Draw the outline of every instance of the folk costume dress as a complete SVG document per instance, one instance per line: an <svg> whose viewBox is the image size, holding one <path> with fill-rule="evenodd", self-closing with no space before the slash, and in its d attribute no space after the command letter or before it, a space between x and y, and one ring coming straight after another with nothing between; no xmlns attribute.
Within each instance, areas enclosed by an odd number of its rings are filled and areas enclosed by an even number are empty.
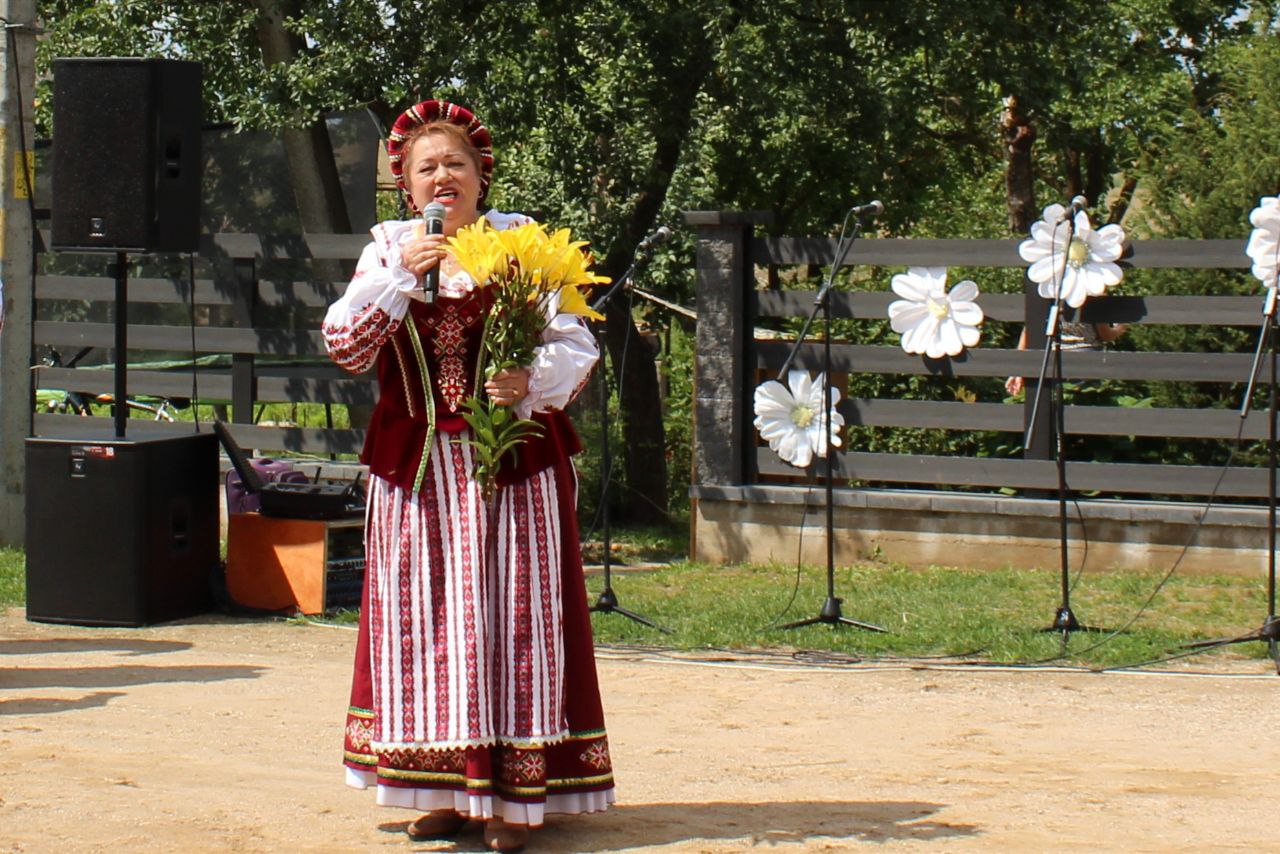
<svg viewBox="0 0 1280 854"><path fill-rule="evenodd" d="M464 273L441 280L437 301L424 303L415 276L400 266L400 245L413 234L414 222L391 221L376 225L346 294L329 308L322 330L333 361L353 373L376 367L380 391L361 458L370 471L366 536L366 579L344 748L347 783L360 789L376 786L377 803L421 810L454 809L464 815L538 827L546 814L603 811L614 799L612 771L599 695L576 525L576 480L570 458L581 446L563 409L581 388L598 356L593 337L579 318L560 314L550 322L530 369L529 392L516 411L543 426L499 472L495 494L487 503L472 476L472 460L460 403L474 391L478 351L489 297ZM498 229L526 224L527 218L490 211L488 223Z"/></svg>

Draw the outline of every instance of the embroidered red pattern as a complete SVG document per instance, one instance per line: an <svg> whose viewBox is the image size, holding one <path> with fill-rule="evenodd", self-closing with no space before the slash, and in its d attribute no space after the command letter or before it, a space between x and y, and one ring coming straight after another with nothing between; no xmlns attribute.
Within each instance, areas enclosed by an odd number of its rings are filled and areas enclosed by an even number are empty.
<svg viewBox="0 0 1280 854"><path fill-rule="evenodd" d="M466 332L482 319L482 301L476 297L456 302L443 300L438 303L439 313L431 338L433 352L437 362L435 377L442 398L450 413L455 412L468 393L468 381L467 372L468 352Z"/></svg>
<svg viewBox="0 0 1280 854"><path fill-rule="evenodd" d="M604 770L610 768L610 757L607 739L601 738L592 742L585 752L580 755L580 760L589 766L598 770Z"/></svg>

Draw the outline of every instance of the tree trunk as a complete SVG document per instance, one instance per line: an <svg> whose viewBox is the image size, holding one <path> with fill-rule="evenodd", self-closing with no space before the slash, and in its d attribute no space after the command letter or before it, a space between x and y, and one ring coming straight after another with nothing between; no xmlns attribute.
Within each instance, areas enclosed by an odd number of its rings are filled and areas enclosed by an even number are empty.
<svg viewBox="0 0 1280 854"><path fill-rule="evenodd" d="M1002 117L1001 127L1006 159L1005 185L1009 228L1015 234L1026 234L1039 215L1035 201L1033 168L1031 150L1037 133L1023 112L1016 96L1010 96L1005 99L1005 110Z"/></svg>
<svg viewBox="0 0 1280 854"><path fill-rule="evenodd" d="M1137 178L1129 174L1124 180L1120 189L1108 212L1108 224L1120 224L1132 201L1137 185Z"/></svg>
<svg viewBox="0 0 1280 854"><path fill-rule="evenodd" d="M606 343L618 379L625 449L626 482L630 488L620 514L629 521L650 524L666 520L668 507L665 433L656 359L659 350L642 337L621 297L616 297L607 310ZM656 114L661 117L654 125L657 143L648 180L639 188L630 216L600 267L603 272L616 280L630 265L635 247L654 226L691 127L695 101L713 67L716 51L710 42L701 50L694 52L689 69Z"/></svg>
<svg viewBox="0 0 1280 854"><path fill-rule="evenodd" d="M326 123L323 117L304 127L286 128L281 135L303 232L311 233L350 233L351 227ZM297 0L255 0L260 12L257 33L264 65L269 68L279 63L290 63L304 46L300 37L288 31L283 24L284 19L298 17L301 12Z"/></svg>
<svg viewBox="0 0 1280 854"><path fill-rule="evenodd" d="M282 132L282 141L302 231L306 233L348 234L352 230L325 118L321 117L306 126L285 128ZM283 21L301 15L298 0L254 0L260 12L257 28L258 39L264 65L269 68L278 63L289 63L305 48L302 39L285 28ZM312 274L326 281L342 281L354 274L354 262L312 261ZM357 428L367 427L372 415L372 406L348 404L349 424Z"/></svg>

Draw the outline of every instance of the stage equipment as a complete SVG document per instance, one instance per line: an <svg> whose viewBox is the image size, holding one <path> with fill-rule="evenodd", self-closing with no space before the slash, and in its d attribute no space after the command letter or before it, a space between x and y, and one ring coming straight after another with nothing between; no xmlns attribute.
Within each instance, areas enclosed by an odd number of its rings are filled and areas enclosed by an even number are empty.
<svg viewBox="0 0 1280 854"><path fill-rule="evenodd" d="M834 533L833 462L836 451L832 441L831 420L831 336L830 295L836 273L862 229L862 219L877 215L883 211L883 204L877 200L865 205L855 206L846 215L831 266L826 279L815 298L813 308L778 374L779 380L785 384L789 368L805 340L819 310L823 315L825 332L823 346L823 414L827 444L825 456L825 493L826 515L825 520L827 596L817 616L784 624L781 629L791 629L821 623L833 626L847 625L875 632L887 632L884 628L842 616L842 599L835 597L834 574ZM853 222L852 232L847 229L851 218Z"/></svg>
<svg viewBox="0 0 1280 854"><path fill-rule="evenodd" d="M53 103L52 248L56 250L156 252L194 252L198 248L201 183L201 65L197 62L125 57L61 58L54 60Z"/></svg>
<svg viewBox="0 0 1280 854"><path fill-rule="evenodd" d="M606 321L596 321L595 330L600 357L598 368L601 378L600 401L600 462L601 482L599 504L603 549L603 588L596 602L589 610L602 613L617 613L627 618L669 634L673 633L671 629L659 625L648 618L621 606L611 583L611 525L608 498L612 472L609 433L609 381L605 364L606 352ZM654 248L670 238L671 231L663 226L644 238L637 246L631 265L591 307L602 314L611 300L628 285L638 266L651 260Z"/></svg>
<svg viewBox="0 0 1280 854"><path fill-rule="evenodd" d="M1268 455L1268 610L1261 627L1250 633L1236 637L1195 642L1183 646L1187 648L1204 648L1256 641L1265 641L1268 645L1268 651L1280 676L1280 624L1276 612L1277 491L1276 483L1278 457L1277 404L1277 352L1280 346L1275 319L1278 288L1270 287L1264 302L1263 321L1240 412L1242 422L1250 412L1252 395L1265 350L1269 359L1268 424L1267 450Z"/></svg>
<svg viewBox="0 0 1280 854"><path fill-rule="evenodd" d="M1046 324L1046 338L1028 425L1024 438L1024 448L1030 448L1035 434L1039 406L1046 385L1051 386L1048 399L1053 436L1052 444L1056 466L1059 527L1061 600L1051 624L1042 632L1060 632L1065 640L1071 632L1087 631L1106 632L1110 630L1080 623L1072 610L1070 600L1071 590L1069 564L1064 404L1062 372L1061 321L1063 310L1063 291L1066 266L1064 262ZM1064 246L1069 248L1075 234L1075 215L1088 204L1082 195L1072 199L1070 210L1061 222L1067 229L1067 239ZM1053 361L1053 377L1047 376L1051 354Z"/></svg>
<svg viewBox="0 0 1280 854"><path fill-rule="evenodd" d="M265 480L261 477L248 456L235 440L224 421L214 420L213 425L214 432L224 448L245 490L260 500L260 511L263 515L297 519L325 520L363 517L366 512L365 492L360 485L360 475L350 482L332 481L309 480L303 475L300 481L291 479Z"/></svg>
<svg viewBox="0 0 1280 854"><path fill-rule="evenodd" d="M26 580L27 618L34 621L86 625L140 626L205 612L211 607L210 579L219 562L217 441L212 433L124 441L117 438L26 439Z"/></svg>

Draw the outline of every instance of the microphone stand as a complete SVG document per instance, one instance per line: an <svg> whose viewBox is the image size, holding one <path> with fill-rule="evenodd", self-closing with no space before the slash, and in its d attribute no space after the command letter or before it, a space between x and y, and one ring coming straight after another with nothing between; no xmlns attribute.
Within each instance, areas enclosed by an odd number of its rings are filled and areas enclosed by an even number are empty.
<svg viewBox="0 0 1280 854"><path fill-rule="evenodd" d="M1268 351L1269 364L1268 423L1268 610L1262 626L1255 631L1238 637L1201 641L1185 644L1183 648L1206 648L1255 641L1265 641L1268 645L1268 651L1280 676L1280 622L1276 614L1277 492L1276 484L1278 453L1277 430L1277 351L1279 344L1275 319L1277 296L1277 287L1270 287L1268 291L1263 310L1263 321L1240 413L1241 420L1248 417L1252 395L1260 369L1264 349Z"/></svg>
<svg viewBox="0 0 1280 854"><path fill-rule="evenodd" d="M1068 260L1064 262L1046 327L1046 339L1028 426L1024 438L1024 448L1030 447L1035 433L1039 405L1046 383L1049 360L1052 352L1054 367L1049 402L1054 439L1053 445L1057 474L1057 493L1059 509L1059 538L1061 601L1051 625L1039 631L1048 633L1061 632L1064 642L1071 632L1084 631L1105 632L1109 630L1080 623L1073 612L1070 602L1071 587L1069 570L1067 492L1065 449L1065 405L1062 376L1061 318L1063 303L1062 293ZM1067 219L1068 236L1065 247L1068 252L1075 233L1074 211Z"/></svg>
<svg viewBox="0 0 1280 854"><path fill-rule="evenodd" d="M845 625L875 632L886 633L884 628L842 616L842 599L835 596L834 570L834 544L833 459L836 452L832 434L831 377L831 335L830 294L834 284L834 276L862 229L861 216L855 216L853 228L846 243L843 228L832 265L825 281L815 298L813 308L779 372L779 382L784 381L791 364L805 340L818 312L822 311L825 329L823 353L823 413L826 443L825 454L825 530L827 595L817 616L784 624L780 628L786 630L822 623L837 627Z"/></svg>
<svg viewBox="0 0 1280 854"><path fill-rule="evenodd" d="M611 583L611 524L608 497L610 481L612 477L609 432L609 388L608 373L604 365L606 350L606 321L597 321L595 330L601 361L600 443L601 481L599 504L603 545L603 588L595 604L589 607L590 612L615 613L668 634L672 634L673 630L659 625L648 618L621 606ZM614 296L624 289L640 264L651 259L654 245L642 242L630 266L608 291L593 303L592 310L602 313Z"/></svg>

